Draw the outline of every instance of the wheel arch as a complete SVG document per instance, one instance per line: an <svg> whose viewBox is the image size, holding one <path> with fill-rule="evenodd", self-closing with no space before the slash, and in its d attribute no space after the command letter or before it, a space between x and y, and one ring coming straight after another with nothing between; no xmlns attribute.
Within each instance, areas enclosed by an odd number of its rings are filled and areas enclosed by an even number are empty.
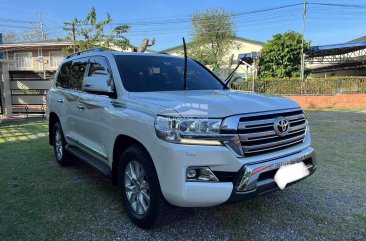
<svg viewBox="0 0 366 241"><path fill-rule="evenodd" d="M53 139L53 126L58 122L60 122L60 120L57 114L53 112L50 112L49 117L49 126L48 124L49 130L49 144L51 145L55 144L53 142L54 137Z"/></svg>
<svg viewBox="0 0 366 241"><path fill-rule="evenodd" d="M117 137L114 143L113 150L112 174L112 183L115 185L119 184L118 183L118 167L120 156L122 155L123 151L127 149L129 146L134 145L140 146L150 157L152 159L150 154L149 152L143 144L134 138L130 137L131 136L123 135L122 134L118 136Z"/></svg>

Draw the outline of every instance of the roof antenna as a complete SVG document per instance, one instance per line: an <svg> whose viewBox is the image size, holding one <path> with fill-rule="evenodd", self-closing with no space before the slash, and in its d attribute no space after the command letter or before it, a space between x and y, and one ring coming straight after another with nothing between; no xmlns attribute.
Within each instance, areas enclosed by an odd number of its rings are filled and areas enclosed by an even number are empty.
<svg viewBox="0 0 366 241"><path fill-rule="evenodd" d="M184 54L184 90L188 89L187 88L187 51L186 46L185 39L183 36L183 40Z"/></svg>
<svg viewBox="0 0 366 241"><path fill-rule="evenodd" d="M235 68L227 77L224 82L226 88L228 88L232 78L234 75L234 74L241 64L243 64L243 61L240 59L239 58L237 66Z"/></svg>

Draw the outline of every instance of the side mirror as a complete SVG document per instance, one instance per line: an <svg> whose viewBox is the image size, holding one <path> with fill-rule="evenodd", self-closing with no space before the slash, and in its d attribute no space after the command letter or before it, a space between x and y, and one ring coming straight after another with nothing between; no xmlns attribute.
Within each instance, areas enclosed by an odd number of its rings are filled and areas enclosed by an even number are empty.
<svg viewBox="0 0 366 241"><path fill-rule="evenodd" d="M107 95L114 93L114 86L112 85L111 76L109 75L98 75L96 76L91 76L85 77L82 86L82 90L86 91L87 92L91 92L104 93Z"/></svg>

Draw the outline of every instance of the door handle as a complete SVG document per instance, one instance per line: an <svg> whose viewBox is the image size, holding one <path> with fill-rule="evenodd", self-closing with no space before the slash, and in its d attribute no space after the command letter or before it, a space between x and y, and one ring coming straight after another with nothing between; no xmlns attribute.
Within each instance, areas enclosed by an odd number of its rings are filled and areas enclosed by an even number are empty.
<svg viewBox="0 0 366 241"><path fill-rule="evenodd" d="M78 104L77 107L79 110L84 110L85 108L85 106L81 104Z"/></svg>
<svg viewBox="0 0 366 241"><path fill-rule="evenodd" d="M58 104L59 103L63 103L65 101L62 99L57 99Z"/></svg>

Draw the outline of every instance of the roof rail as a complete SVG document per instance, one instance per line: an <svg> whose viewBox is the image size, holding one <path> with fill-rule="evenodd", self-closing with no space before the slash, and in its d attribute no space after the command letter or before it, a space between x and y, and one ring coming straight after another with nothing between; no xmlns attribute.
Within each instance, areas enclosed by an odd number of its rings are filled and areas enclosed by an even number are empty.
<svg viewBox="0 0 366 241"><path fill-rule="evenodd" d="M101 52L105 51L101 48L91 48L89 49L88 49L76 52L67 56L66 59L68 59L75 56L80 55L83 53L96 52Z"/></svg>

